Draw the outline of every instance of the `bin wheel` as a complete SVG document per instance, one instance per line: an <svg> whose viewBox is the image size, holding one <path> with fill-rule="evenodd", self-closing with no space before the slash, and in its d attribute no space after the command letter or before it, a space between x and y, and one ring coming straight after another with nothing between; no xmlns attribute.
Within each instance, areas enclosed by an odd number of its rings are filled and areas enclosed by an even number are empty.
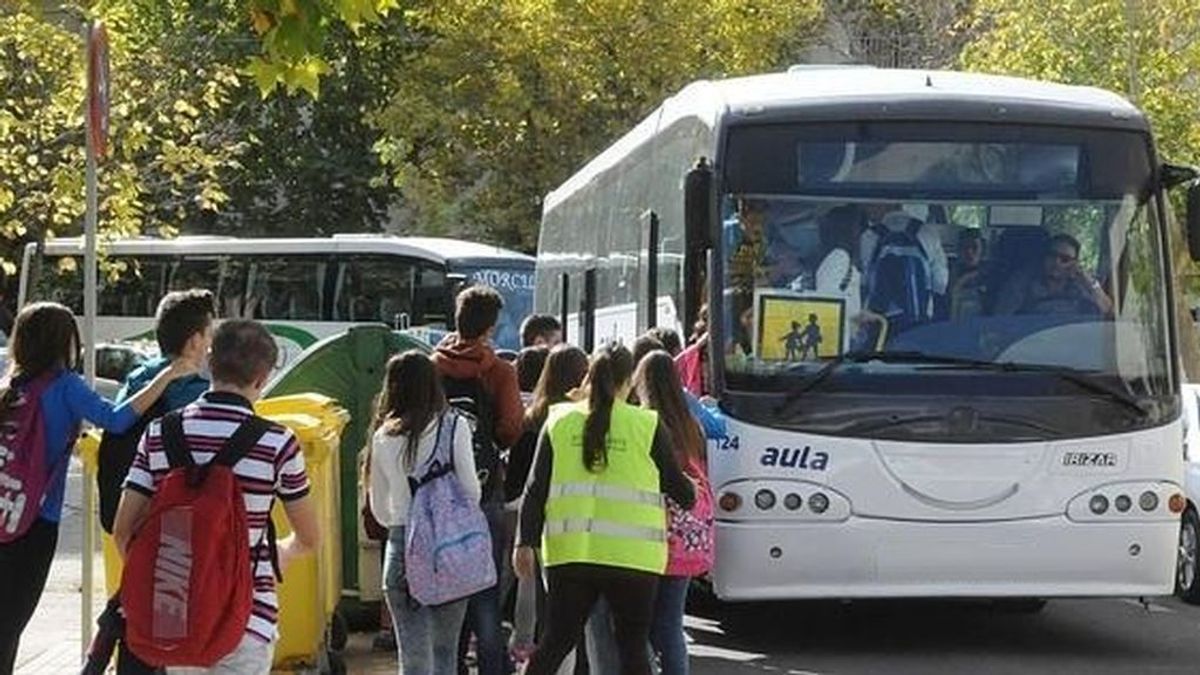
<svg viewBox="0 0 1200 675"><path fill-rule="evenodd" d="M332 652L340 652L344 650L347 644L349 636L349 626L344 616L339 612L334 612L329 624L329 639L328 643Z"/></svg>

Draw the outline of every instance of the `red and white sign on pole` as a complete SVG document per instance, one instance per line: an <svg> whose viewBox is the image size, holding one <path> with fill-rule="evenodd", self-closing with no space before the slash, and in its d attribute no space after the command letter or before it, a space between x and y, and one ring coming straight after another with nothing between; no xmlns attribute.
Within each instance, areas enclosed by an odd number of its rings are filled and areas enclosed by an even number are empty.
<svg viewBox="0 0 1200 675"><path fill-rule="evenodd" d="M87 91L88 143L96 158L101 160L106 156L109 121L109 71L107 34L103 24L97 21L90 28L87 46Z"/></svg>

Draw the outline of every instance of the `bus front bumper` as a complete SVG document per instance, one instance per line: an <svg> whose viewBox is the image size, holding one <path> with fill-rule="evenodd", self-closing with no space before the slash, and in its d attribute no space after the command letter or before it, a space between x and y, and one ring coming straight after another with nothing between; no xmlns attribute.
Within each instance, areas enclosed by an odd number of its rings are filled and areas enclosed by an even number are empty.
<svg viewBox="0 0 1200 675"><path fill-rule="evenodd" d="M1061 517L999 522L941 523L884 520L853 517L841 523L755 523L717 522L717 561L712 577L718 597L731 601L805 598L1147 596L1171 594L1173 586L1179 527L1178 521L1099 523L1076 523Z"/></svg>

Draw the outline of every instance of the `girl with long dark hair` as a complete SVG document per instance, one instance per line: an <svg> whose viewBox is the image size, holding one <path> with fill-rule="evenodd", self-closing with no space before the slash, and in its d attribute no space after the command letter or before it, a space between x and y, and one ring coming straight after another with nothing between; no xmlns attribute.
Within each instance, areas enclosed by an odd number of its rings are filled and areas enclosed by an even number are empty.
<svg viewBox="0 0 1200 675"><path fill-rule="evenodd" d="M588 370L588 357L582 350L570 345L559 345L549 352L540 375L535 384L526 413L524 435L510 451L509 463L506 479L515 491L509 495L518 509L533 461L537 441L551 406L568 401L569 394L581 386ZM523 663L529 659L533 651L538 608L544 605L543 588L538 571L534 578L519 579L514 614L514 626L509 653L515 663Z"/></svg>
<svg viewBox="0 0 1200 675"><path fill-rule="evenodd" d="M197 367L183 359L176 360L138 393L118 406L94 392L76 371L81 359L81 343L74 314L58 303L37 303L26 306L17 316L8 346L10 369L0 389L0 420L5 446L0 451L0 527L16 525L25 508L38 508L36 519L17 537L0 544L0 655L0 674L13 671L20 637L41 598L56 546L70 453L84 419L105 430L120 433L129 429L175 379L193 374ZM37 451L44 453L45 491L38 504L29 504L25 494L8 493L16 466L26 460L20 453ZM41 447L10 447L11 438L33 436L15 429L19 418L41 421Z"/></svg>
<svg viewBox="0 0 1200 675"><path fill-rule="evenodd" d="M685 675L689 672L686 640L683 630L684 607L691 578L708 572L712 562L714 529L711 491L708 483L705 454L706 442L703 430L689 409L673 359L666 351L655 351L646 356L638 365L634 379L641 404L658 413L659 424L666 429L677 461L695 485L696 502L692 510L682 508L668 497L668 559L666 575L660 580L650 637L653 649L658 654L663 675Z"/></svg>
<svg viewBox="0 0 1200 675"><path fill-rule="evenodd" d="M693 505L693 487L676 462L667 431L658 422L656 413L627 404L634 364L631 353L621 345L605 345L594 354L585 383L586 400L552 406L539 438L534 466L521 509L519 545L514 553L514 568L523 579L535 577L535 548L545 535L542 552L549 588L545 638L529 663L527 675L551 674L575 645L595 601L602 596L611 608L623 674L641 675L650 673L647 648L656 589L667 562L666 512L661 498L665 493L687 509Z"/></svg>
<svg viewBox="0 0 1200 675"><path fill-rule="evenodd" d="M458 641L467 608L468 598L432 607L421 606L412 600L405 573L405 537L412 494L409 478L419 478L434 455L443 429L442 416L451 414L433 361L421 351L411 350L390 358L387 365L384 385L378 403L369 459L370 501L371 510L380 523L389 529L385 555L384 591L393 619L402 670L407 675L452 675L457 672ZM466 423L453 424L452 455L455 475L472 503L478 503L481 491L475 468L471 431Z"/></svg>

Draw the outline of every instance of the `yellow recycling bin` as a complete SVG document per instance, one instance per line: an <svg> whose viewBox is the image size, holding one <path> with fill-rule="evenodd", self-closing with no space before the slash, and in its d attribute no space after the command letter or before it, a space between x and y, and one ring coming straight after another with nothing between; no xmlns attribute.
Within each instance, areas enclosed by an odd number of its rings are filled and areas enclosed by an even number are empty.
<svg viewBox="0 0 1200 675"><path fill-rule="evenodd" d="M296 434L303 451L322 538L319 550L294 561L287 570L277 590L279 601L279 639L275 646L274 667L284 669L316 668L324 672L341 670L340 664L330 662L345 643L345 628L335 613L341 590L339 455L340 435L350 416L331 399L313 393L264 400L256 404L256 413L290 428ZM110 596L120 586L121 562L110 536L102 533L106 588ZM95 480L99 434L91 431L80 438L78 448L89 480ZM288 536L290 531L282 505L277 499L272 513L279 538Z"/></svg>

